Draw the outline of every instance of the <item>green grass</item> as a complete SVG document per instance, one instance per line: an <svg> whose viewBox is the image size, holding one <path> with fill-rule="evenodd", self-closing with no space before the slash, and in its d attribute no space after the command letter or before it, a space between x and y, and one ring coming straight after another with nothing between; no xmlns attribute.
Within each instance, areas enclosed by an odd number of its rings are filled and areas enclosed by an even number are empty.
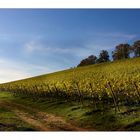
<svg viewBox="0 0 140 140"><path fill-rule="evenodd" d="M4 108L0 107L0 131L35 131L35 129L31 126L21 120L11 111Z"/></svg>
<svg viewBox="0 0 140 140"><path fill-rule="evenodd" d="M80 104L73 102L65 102L58 100L51 100L53 101L41 99L37 100L34 100L30 98L24 97L14 97L10 95L12 94L6 93L0 93L0 99L4 98L4 100L20 104L27 106L31 108L35 108L48 113L54 114L54 115L63 117L64 119L73 124L80 127L85 128L88 130L105 131L111 131L120 130L122 129L120 128L125 128L121 130L135 130L135 131L140 130L140 125L139 123L131 126L130 124L132 124L140 120L140 112L139 107L125 107L123 106L119 108L121 109L120 113L115 114L114 108L111 108L108 110L95 111L92 107L86 106L81 106ZM8 122L13 124L20 125L18 128L12 128L12 130L16 129L19 130L22 128L29 128L27 126L21 127L23 124L21 121L17 120L18 118L15 119L15 115L10 112L4 109L2 109L0 113L0 115L3 119L2 118L2 122ZM129 111L133 109L136 109L132 112Z"/></svg>
<svg viewBox="0 0 140 140"><path fill-rule="evenodd" d="M35 131L35 129L31 126L22 121L16 116L15 115L13 112L11 112L8 110L1 108L0 109L0 131Z"/></svg>

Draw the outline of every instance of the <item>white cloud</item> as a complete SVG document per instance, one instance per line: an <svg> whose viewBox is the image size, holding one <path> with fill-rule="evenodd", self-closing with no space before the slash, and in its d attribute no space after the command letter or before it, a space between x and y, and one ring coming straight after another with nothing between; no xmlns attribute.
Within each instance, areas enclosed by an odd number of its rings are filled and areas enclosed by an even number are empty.
<svg viewBox="0 0 140 140"><path fill-rule="evenodd" d="M0 58L0 83L4 83L6 82L18 80L30 77L40 75L38 74L48 73L52 72L51 69L49 69L44 66L38 66L38 65L36 66L32 64L22 63L17 62L2 58Z"/></svg>
<svg viewBox="0 0 140 140"><path fill-rule="evenodd" d="M124 43L133 39L137 37L138 36L134 34L118 33L120 32L110 33L102 33L100 32L93 36L93 38L94 39L91 39L86 42L85 41L84 47L80 49L78 55L81 57L90 55L91 53L97 56L98 56L100 51L103 50L109 50L107 51L113 50L116 48L114 47L121 43ZM96 37L95 39L94 37L95 35Z"/></svg>
<svg viewBox="0 0 140 140"><path fill-rule="evenodd" d="M24 45L24 53L25 51L27 55L35 54L37 56L41 54L44 59L44 56L49 58L49 56L53 56L53 55L61 59L63 59L63 62L71 65L71 59L70 61L71 56L77 61L81 60L81 59L86 57L92 54L98 56L101 50L106 50L110 51L110 52L114 50L115 46L119 44L120 43L124 43L133 39L136 38L137 35L133 34L129 34L120 32L109 32L105 33L101 32L99 32L95 34L93 33L87 40L81 41L81 46L79 45L77 46L73 44L73 42L64 47L64 45L59 44L52 46L48 45L47 43L43 43L41 40L41 39L32 40L28 42ZM47 60L49 64L49 59L47 59ZM59 63L58 66L60 63L59 61Z"/></svg>
<svg viewBox="0 0 140 140"><path fill-rule="evenodd" d="M71 48L65 48L54 46L50 46L46 44L45 45L40 42L42 41L31 41L27 42L24 46L24 50L25 52L30 54L36 52L43 52L47 53L45 52L52 53L67 53L71 51Z"/></svg>
<svg viewBox="0 0 140 140"><path fill-rule="evenodd" d="M17 64L14 63L8 60L4 59L0 59L0 83L11 81L16 80L23 78L29 77L31 75L29 74L25 71L18 68Z"/></svg>
<svg viewBox="0 0 140 140"><path fill-rule="evenodd" d="M99 32L95 34L92 34L98 36L102 37L113 38L125 40L129 40L133 39L138 35L134 34L130 34L121 32Z"/></svg>
<svg viewBox="0 0 140 140"><path fill-rule="evenodd" d="M41 48L43 48L41 44L35 41L31 41L29 42L24 45L24 49L27 53L31 53L35 51L39 51L43 49Z"/></svg>
<svg viewBox="0 0 140 140"><path fill-rule="evenodd" d="M56 46L47 46L47 43L46 46L42 44L41 43L41 42L30 41L30 42L25 44L24 47L25 52L29 55L30 55L34 53L43 54L44 52L45 56L52 54L50 55L57 55L57 57L59 57L63 58L63 57L66 59L62 59L66 62L64 63L71 63L71 60L70 62L69 57L74 56L74 58L78 60L79 59L81 59L90 55L93 54L97 56L98 56L98 55L100 51L100 50L105 49L107 50L111 48L113 46L98 45L93 42L94 41L88 42L84 42L86 43L81 46L83 47L77 46L66 47ZM65 56L67 55L68 57ZM49 63L49 60L48 61Z"/></svg>
<svg viewBox="0 0 140 140"><path fill-rule="evenodd" d="M113 42L114 42L113 45L118 45L114 43L116 43L120 41L124 41L128 40L128 41L135 38L137 36L134 34L130 34L118 32L111 33L109 32L106 33L100 32L97 33L92 35L96 36L97 39L94 38L96 37L91 38L88 42L83 42L82 47L77 46L65 47L61 47L61 44L58 44L58 46L50 46L46 43L47 44L42 44L42 42L38 40L31 41L27 42L24 46L24 50L29 53L38 52L38 51L42 52L55 53L73 53L73 54L82 52L81 53L85 52L85 53L90 51L90 49L93 50L97 50L97 48L101 48L104 47L104 49L107 49L113 46L109 44ZM124 42L119 42L122 43ZM106 46L109 45L111 46Z"/></svg>
<svg viewBox="0 0 140 140"><path fill-rule="evenodd" d="M129 34L121 33L117 33L115 34L110 34L110 36L115 37L117 37L128 40L134 39L136 36L135 34Z"/></svg>

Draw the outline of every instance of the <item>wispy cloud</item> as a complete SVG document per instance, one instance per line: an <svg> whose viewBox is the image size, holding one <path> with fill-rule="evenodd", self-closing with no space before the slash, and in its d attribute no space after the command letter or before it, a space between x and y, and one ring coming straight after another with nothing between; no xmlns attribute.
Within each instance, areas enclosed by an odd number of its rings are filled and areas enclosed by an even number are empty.
<svg viewBox="0 0 140 140"><path fill-rule="evenodd" d="M2 58L0 58L0 83L9 82L9 81L13 81L26 78L34 76L45 73L48 73L52 72L51 69L48 68L44 66L29 64L31 63L21 63L13 61L8 59Z"/></svg>
<svg viewBox="0 0 140 140"><path fill-rule="evenodd" d="M49 55L58 57L54 60L51 60L47 59L47 63L44 65L40 63L40 65L34 64L33 65L30 61L24 63L12 60L3 58L0 58L0 83L17 80L26 78L37 75L42 74L48 73L63 69L65 66L65 64L72 66L79 62L82 59L92 54L98 56L100 50L104 49L109 50L114 49L115 45L116 45L125 39L128 40L135 39L136 35L120 33L98 33L94 39L94 37L87 41L83 41L80 45L82 46L71 43L67 46L63 46L62 44L57 44L52 46L38 39L35 39L28 42L23 45L24 52L30 56L31 55L35 53L35 57L39 54L46 54L43 56L47 57L45 56ZM56 61L57 59L58 58L62 58L60 59L64 61L62 62L55 62L55 67L52 63L52 61ZM1 38L2 36L6 39L7 35L0 35ZM62 66L63 65L63 68L60 68L60 65ZM74 61L71 59L73 57ZM61 63L62 63L64 64L60 64Z"/></svg>
<svg viewBox="0 0 140 140"><path fill-rule="evenodd" d="M68 44L64 45L63 42L57 43L53 43L53 45L50 45L50 43L46 42L46 40L36 39L29 41L22 46L24 46L23 48L26 56L27 54L30 58L33 54L34 56L34 57L38 58L44 62L44 60L46 61L46 65L49 65L50 70L48 71L56 71L58 66L59 67L61 65L65 66L63 68L67 66L68 67L75 65L84 58L92 54L98 56L101 50L108 50L111 54L111 51L113 51L116 45L120 44L118 43L123 43L135 38L137 36L133 34L120 33L116 32L117 33L101 33L101 32L94 35L92 37L92 35L88 38L84 40L81 40L80 44L74 41L68 42L66 43ZM50 66L55 65L55 68Z"/></svg>
<svg viewBox="0 0 140 140"><path fill-rule="evenodd" d="M24 46L25 51L28 53L33 53L31 52L42 50L42 46L36 42L34 41L29 41L31 42L27 42Z"/></svg>
<svg viewBox="0 0 140 140"><path fill-rule="evenodd" d="M101 32L99 33L100 32L96 33L96 36L105 37L117 38L121 39L119 38L124 39L130 40L133 39L138 35L134 34L130 34L121 32Z"/></svg>
<svg viewBox="0 0 140 140"><path fill-rule="evenodd" d="M116 43L120 41L129 41L132 39L136 38L137 35L133 34L121 33L117 32L113 33L106 32L108 33L100 32L101 33L97 32L99 33L94 34L91 35L90 39L86 39L89 41L82 42L80 47L80 44L79 46L72 44L72 42L67 46L63 47L63 45L62 44L58 44L51 46L46 43L44 44L39 40L34 40L27 42L24 46L24 50L29 53L37 52L42 51L40 52L57 53L72 53L80 51L84 51L85 53L91 49L96 50L97 50L97 48L107 49L111 47L113 46L111 45L118 45L114 43ZM121 43L123 42L119 42ZM89 50L87 50L88 48ZM92 36L93 35L93 38ZM71 44L73 45L70 45Z"/></svg>
<svg viewBox="0 0 140 140"><path fill-rule="evenodd" d="M120 33L113 33L115 34L111 33L113 34L108 34L108 36L109 36L117 38L121 38L125 40L130 40L136 38L137 35L136 34L132 34Z"/></svg>
<svg viewBox="0 0 140 140"><path fill-rule="evenodd" d="M22 69L18 67L18 65L13 62L6 59L0 58L0 83L11 81L16 80L23 78L26 78L30 76L31 75Z"/></svg>
<svg viewBox="0 0 140 140"><path fill-rule="evenodd" d="M59 46L49 46L48 44L44 44L40 41L36 41L38 40L34 41L31 41L27 42L24 46L24 51L30 54L36 52L43 52L47 53L45 52L52 53L66 53L71 51L71 48L66 47L64 48L63 46L63 48Z"/></svg>

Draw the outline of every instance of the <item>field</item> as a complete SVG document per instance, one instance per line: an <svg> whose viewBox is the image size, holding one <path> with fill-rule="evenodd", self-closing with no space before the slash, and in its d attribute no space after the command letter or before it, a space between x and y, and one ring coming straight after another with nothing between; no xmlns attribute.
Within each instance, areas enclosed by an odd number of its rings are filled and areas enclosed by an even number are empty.
<svg viewBox="0 0 140 140"><path fill-rule="evenodd" d="M45 111L62 117L69 122L81 128L77 130L85 129L86 130L140 130L140 120L139 116L140 112L139 108L140 100L140 58L134 58L132 59L127 59L118 61L92 65L76 68L71 68L67 70L62 71L40 76L8 83L2 84L0 85L0 89L2 93L8 94L8 96L12 96L11 105L13 101L18 102L23 105L28 105Z"/></svg>

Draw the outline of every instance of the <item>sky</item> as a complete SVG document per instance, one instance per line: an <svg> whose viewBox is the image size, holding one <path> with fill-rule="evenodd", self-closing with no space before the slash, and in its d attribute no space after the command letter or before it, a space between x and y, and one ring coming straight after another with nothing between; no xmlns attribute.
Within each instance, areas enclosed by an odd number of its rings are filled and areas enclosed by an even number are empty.
<svg viewBox="0 0 140 140"><path fill-rule="evenodd" d="M128 10L120 9L54 9L0 9L0 83L21 79L62 70L67 69L71 67L77 66L81 60L87 57L92 54L98 56L100 51L104 49L109 51L109 53L114 50L115 46L121 43L129 43L131 44L135 41L140 39L140 10L136 9L126 9Z"/></svg>

